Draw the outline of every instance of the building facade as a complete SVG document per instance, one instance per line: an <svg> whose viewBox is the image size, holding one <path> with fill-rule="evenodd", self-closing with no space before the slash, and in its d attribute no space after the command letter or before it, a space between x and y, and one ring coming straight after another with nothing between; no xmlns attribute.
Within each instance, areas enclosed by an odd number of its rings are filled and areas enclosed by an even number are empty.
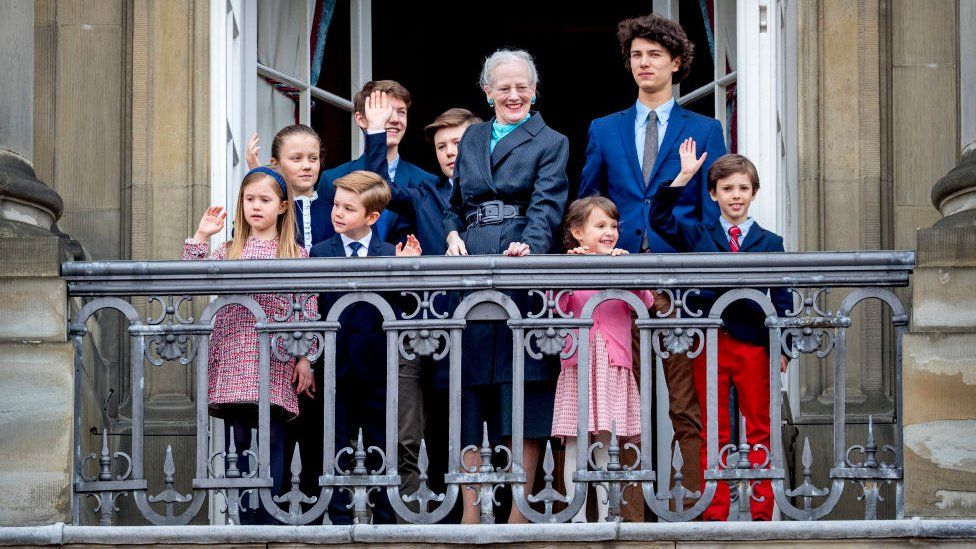
<svg viewBox="0 0 976 549"><path fill-rule="evenodd" d="M6 298L0 329L0 395L26 394L14 380L29 372L50 372L31 379L32 398L9 399L12 417L36 425L0 442L0 478L25 490L0 496L0 524L48 523L69 518L72 444L59 429L71 421L71 374L88 376L92 394L83 421L103 416L121 438L132 428L122 324L105 318L91 350L100 364L75 368L64 327L71 312L57 269L64 259L131 260L176 259L207 204L231 205L243 173L246 139L257 131L265 160L275 128L296 121L312 124L323 136L328 166L358 156L361 135L350 119L351 97L362 83L373 78L398 78L416 95L408 139L421 158L424 115L455 106L475 107L479 91L472 85L484 54L498 47L527 45L543 69L542 95L547 119L570 136L575 152L582 152L588 120L632 102L625 70L609 82L590 107L571 109L587 99L563 84L568 65L621 63L614 48L612 20L652 10L681 21L695 40L699 57L692 81L675 90L682 103L723 121L729 147L756 160L764 183L755 217L787 237L788 251L918 250L918 266L912 286L898 291L903 303L912 303L912 332L898 350L881 304L864 308L848 340L847 392L839 397L829 361L805 358L786 378L790 424L827 462L835 398L843 398L858 430L872 417L880 442L894 440L895 352L905 358L906 513L919 516L972 516L976 498L976 449L956 442L976 434L976 318L973 154L976 137L976 58L976 2L969 0L737 0L630 2L604 19L583 5L545 28L541 46L526 37L536 31L506 30L506 43L454 41L452 31L416 15L409 19L382 1L139 0L2 0L4 28L0 59L26 63L21 44L31 43L32 66L3 63L22 78L5 78L1 89L9 131L0 131L0 171L31 167L37 181L0 187L5 261L0 273ZM146 415L150 444L172 444L177 459L191 459L195 389L191 370L149 368L146 379ZM445 66L394 52L437 32L470 64ZM581 44L592 56L560 60L562 41ZM43 396L66 405L35 416L29 405ZM45 453L32 440L40 430L60 452ZM25 505L42 485L44 512ZM428 98L440 93L469 104L438 104ZM475 37L490 20L461 29ZM837 518L857 514L842 503L834 513ZM40 213L25 223L24 207ZM661 447L658 460L670 462L667 448ZM124 511L120 523L140 520ZM829 296L826 305L836 308L841 299ZM67 246L59 231L80 247Z"/></svg>

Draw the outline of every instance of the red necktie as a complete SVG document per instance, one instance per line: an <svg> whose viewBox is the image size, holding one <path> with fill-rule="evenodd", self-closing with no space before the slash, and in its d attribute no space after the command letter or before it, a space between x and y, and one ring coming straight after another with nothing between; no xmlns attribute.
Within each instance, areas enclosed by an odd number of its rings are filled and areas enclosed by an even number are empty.
<svg viewBox="0 0 976 549"><path fill-rule="evenodd" d="M730 236L729 243L731 252L735 253L739 252L740 246L739 241L739 237L742 233L741 229L737 226L732 226L727 230Z"/></svg>

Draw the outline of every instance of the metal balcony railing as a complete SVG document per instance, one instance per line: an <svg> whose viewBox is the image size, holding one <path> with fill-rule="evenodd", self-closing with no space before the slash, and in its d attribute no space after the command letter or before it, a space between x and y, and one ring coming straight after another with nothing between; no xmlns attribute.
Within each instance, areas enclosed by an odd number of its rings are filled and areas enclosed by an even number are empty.
<svg viewBox="0 0 976 549"><path fill-rule="evenodd" d="M639 483L646 504L661 521L693 521L712 500L718 483L728 482L747 518L752 486L759 480L770 480L777 506L786 518L815 521L832 511L845 489L859 489L866 519L876 519L880 485L894 484L897 517L903 510L901 340L909 319L891 288L908 285L915 253L875 251L762 254L673 254L618 257L576 256L387 258L230 261L76 262L62 265L70 296L86 300L69 325L79 365L89 320L99 311L115 309L128 321L131 392L131 447L111 453L106 442L101 451L83 456L82 376L76 376L73 508L76 525L89 498L102 525L112 525L116 498L127 493L145 519L156 525L185 525L200 513L209 495L220 493L228 503L227 521L235 522L237 503L247 493L282 524L327 524L327 504L336 490L349 490L358 522L369 521L369 492L383 489L398 516L409 523L431 524L442 520L459 500L465 484L490 503L497 487L511 490L513 502L532 523L568 522L586 502L586 489L564 495L553 489L554 464L549 446L544 455L545 488L531 495L523 466L523 364L525 355L559 354L572 327L579 330L577 347L585 350L594 308L605 300L622 300L635 306L640 337L640 385L643 426L636 463L621 463L616 439L608 466L594 471L587 454L588 352L579 355L576 482L603 484L615 519L625 484ZM305 353L312 339L318 341L324 366L326 420L335 403L335 344L341 311L356 302L371 302L383 316L387 343L386 436L379 470L363 468L364 447L334 448L334 424L324 421L322 474L317 493L302 493L286 471L285 494L272 494L268 452L270 356L283 348L295 357ZM811 354L832 359L835 387L832 458L828 485L814 485L810 447L804 449L799 485L791 486L780 426L782 399L778 360L770 359L770 448L717 446L716 345L723 309L736 300L754 300L766 312L771 356ZM208 340L217 311L236 303L254 314L260 347L257 476L235 474L245 448L233 455L211 448L208 431ZM707 468L701 493L685 491L670 470L656 470L653 456L652 385L655 355L704 352L707 359ZM472 320L506 322L513 337L513 434L505 468L491 467L492 447L462 448L460 437L462 355L479 350L462 348L463 328ZM868 299L886 303L894 329L895 444L879 448L869 427L857 444L848 445L845 405L846 339L855 308ZM402 495L397 459L397 372L401 355L445 356L449 362L448 470L430 471L425 449L420 456L421 488ZM162 471L146 471L144 410L147 361L165 368L176 361L193 368L196 396L196 445L193 471L177 469L168 455ZM343 292L325 318L307 317L296 294ZM587 304L580 318L572 318L556 305L559 291L601 289ZM295 304L291 318L267 318L251 294L277 293ZM669 316L650 313L630 289L651 289L668 294L677 311ZM793 311L778 317L767 294L751 288L787 288L795 295ZM684 298L708 288L731 288L706 311L691 310ZM520 311L509 295L520 290L543 298L540 310ZM194 295L217 297L192 319L181 302ZM821 291L836 288L848 292L836 310L826 310ZM454 311L435 310L438 292L455 292ZM469 469L461 466L465 450L485 456L484 467ZM386 300L391 294L414 301L399 314ZM173 488L176 477L192 475L192 490L182 494ZM162 478L165 489L155 495L148 490L150 474ZM161 303L160 313L146 315L133 303ZM443 476L445 489L435 494L426 479ZM346 469L337 464L342 453L352 455L355 466ZM750 463L748 450L760 450L766 457L763 463ZM493 521L491 504L481 506L483 521ZM292 463L291 474L298 476L302 464ZM680 471L680 452L672 465Z"/></svg>

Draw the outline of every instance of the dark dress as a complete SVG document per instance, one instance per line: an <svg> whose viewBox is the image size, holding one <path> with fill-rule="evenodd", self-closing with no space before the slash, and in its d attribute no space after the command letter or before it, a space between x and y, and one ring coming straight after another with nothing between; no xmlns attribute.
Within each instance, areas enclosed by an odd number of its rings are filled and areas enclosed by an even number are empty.
<svg viewBox="0 0 976 549"><path fill-rule="evenodd" d="M568 141L565 136L548 127L539 113L533 113L527 121L499 141L490 153L492 121L470 126L460 141L454 176L455 182L450 206L445 212L445 233L458 230L470 255L497 255L506 250L511 242L528 243L532 255L554 252L554 236L558 233L568 193L568 182L565 169L568 157ZM462 405L462 444L481 443L481 421L488 420L490 430L494 435L509 436L511 430L512 334L503 323L470 323L463 334L462 383L464 390ZM544 438L550 434L554 388L559 366L557 357L532 358L525 354L525 438ZM517 208L520 215L489 224L479 224L472 219L479 205L489 201L498 201ZM530 299L526 292L509 293L524 316L542 307L537 298Z"/></svg>

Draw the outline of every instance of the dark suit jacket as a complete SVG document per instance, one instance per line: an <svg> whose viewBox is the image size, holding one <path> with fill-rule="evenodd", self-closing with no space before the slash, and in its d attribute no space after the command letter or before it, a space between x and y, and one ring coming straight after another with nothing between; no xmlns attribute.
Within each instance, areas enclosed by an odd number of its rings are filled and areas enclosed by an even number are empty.
<svg viewBox="0 0 976 549"><path fill-rule="evenodd" d="M416 185L410 186L391 184L392 199L387 209L398 214L402 223L414 229L414 233L420 242L424 255L444 255L446 251L445 233L443 227L444 210L448 207L451 193L451 184L445 179L437 179L432 176ZM382 140L375 139L375 135L368 135L363 157L367 170L379 174L389 183L385 139L385 134L375 134L380 136Z"/></svg>
<svg viewBox="0 0 976 549"><path fill-rule="evenodd" d="M461 139L454 174L455 185L451 197L451 203L444 216L445 234L454 231L462 232L469 254L499 254L513 241L528 243L532 254L552 253L554 246L554 235L558 234L568 194L568 181L565 169L568 158L568 138L548 127L540 114L535 112L527 121L498 142L492 153L489 147L494 119L468 128ZM506 220L499 224L465 229L468 225L466 216L477 210L479 203L498 200L525 208L525 217Z"/></svg>
<svg viewBox="0 0 976 549"><path fill-rule="evenodd" d="M730 252L729 239L718 219L690 224L674 215L672 210L684 192L696 192L686 187L670 187L670 182L665 182L657 187L650 215L650 224L659 235L680 252ZM765 315L759 305L751 300L739 300L729 305L722 314L722 319L729 334L738 340L768 347L768 329L765 325ZM754 252L785 252L782 237L754 223L740 244L739 253ZM700 308L706 316L712 304L725 290L703 290L698 298L689 298L689 309ZM785 312L793 306L790 293L781 287L769 290L772 302L779 316L785 316Z"/></svg>
<svg viewBox="0 0 976 549"><path fill-rule="evenodd" d="M469 254L500 254L514 241L527 243L533 255L553 252L554 236L558 233L568 193L568 184L565 168L568 156L568 139L548 126L537 112L527 121L498 142L493 152L489 152L493 121L469 126L460 142L454 175L455 182L449 207L444 214L445 234L453 229L461 232ZM475 323L465 329L464 349L478 349L463 355L462 381L469 385L511 382L512 334L508 327ZM525 217L504 220L497 224L467 228L466 215L476 210L478 204L490 200L498 200L525 208ZM525 380L532 381L552 379L559 365L548 359L539 360L525 356ZM514 292L510 295L523 313L540 309L524 292Z"/></svg>
<svg viewBox="0 0 976 549"><path fill-rule="evenodd" d="M323 196L322 192L318 191L318 198L310 203L311 236L312 245L318 244L336 233L331 222L331 212L333 204L334 188L333 192L327 196ZM302 225L302 204L296 200L295 204L296 214L296 240L299 245L304 247L304 229Z"/></svg>
<svg viewBox="0 0 976 549"><path fill-rule="evenodd" d="M386 365L386 337L382 327L382 317L372 305L364 303L357 303L346 308L339 318L341 326L338 333L336 347L336 379L349 374L361 379L385 379ZM347 257L340 235L336 235L312 247L309 257ZM394 246L380 239L374 231L366 256L395 256ZM343 294L340 293L326 293L319 296L319 311L324 319L333 305ZM348 258L348 261L357 261L357 258Z"/></svg>
<svg viewBox="0 0 976 549"><path fill-rule="evenodd" d="M717 120L700 115L674 104L650 179L651 185L645 186L637 154L634 131L636 106L595 120L590 124L585 163L581 176L579 197L597 194L610 198L621 212L619 246L631 252L638 252L646 230L650 250L654 252L672 252L677 251L648 226L648 219L654 191L660 182L673 179L680 171L679 146L684 139L691 137L697 142L697 153L708 152L705 163L688 184L689 191L682 196L673 213L684 222L691 223L717 219L719 212L709 196L706 183L706 174L712 163L727 152L721 125Z"/></svg>
<svg viewBox="0 0 976 549"><path fill-rule="evenodd" d="M335 190L333 184L334 180L357 170L364 170L371 171L367 163L365 155L330 170L324 171L320 177L317 188L320 202L324 199L331 211ZM393 184L407 188L416 186L427 180L437 180L435 176L406 161L401 156ZM396 213L391 211L391 217L388 231L380 237L386 241L394 244L405 240L407 234L416 233L416 229L410 225L410 220L401 219ZM370 135L366 134L367 147L371 140L382 140L385 157L385 133ZM335 234L330 222L328 227L325 231L327 238ZM384 180L388 179L388 170L377 172Z"/></svg>

